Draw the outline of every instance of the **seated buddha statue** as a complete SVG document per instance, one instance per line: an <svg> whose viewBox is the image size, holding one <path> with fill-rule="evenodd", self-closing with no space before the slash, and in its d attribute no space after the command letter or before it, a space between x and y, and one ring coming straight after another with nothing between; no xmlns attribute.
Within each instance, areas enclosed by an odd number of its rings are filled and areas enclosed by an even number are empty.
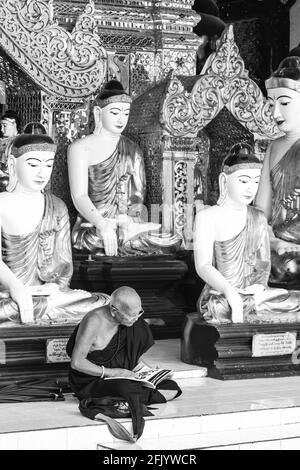
<svg viewBox="0 0 300 470"><path fill-rule="evenodd" d="M270 223L270 234L272 261L272 281L285 286L300 286L300 56L293 55L283 59L278 68L266 82L268 97L273 115L282 136L271 142L264 159L262 174L255 203L257 207L263 210Z"/></svg>
<svg viewBox="0 0 300 470"><path fill-rule="evenodd" d="M12 110L8 110L1 116L0 126L1 130L0 147L0 191L4 191L8 183L7 157L12 140L18 135L20 127L20 120L18 115Z"/></svg>
<svg viewBox="0 0 300 470"><path fill-rule="evenodd" d="M9 183L5 192L0 193L0 207L1 241L2 245L0 267L0 326L9 326L13 324L28 323L39 325L49 325L57 323L77 323L88 312L106 304L109 298L103 294L92 294L86 291L69 289L69 285L73 270L71 250L69 220L67 208L59 198L44 190L51 176L56 146L48 135L30 135L21 134L13 140L8 158Z"/></svg>
<svg viewBox="0 0 300 470"><path fill-rule="evenodd" d="M200 211L196 215L194 239L194 256L196 270L198 274L206 283L198 300L197 309L199 313L197 317L208 322L226 323L285 322L300 321L300 292L268 287L268 281L270 273L270 246L267 220L263 212L251 204L256 194L259 183L261 170L261 164L250 145L244 144L235 144L223 162L223 167L219 177L220 196L217 204Z"/></svg>
<svg viewBox="0 0 300 470"><path fill-rule="evenodd" d="M113 80L106 84L105 88L96 97L93 107L93 114L95 125L93 133L72 143L68 150L68 165L70 188L73 202L79 214L72 231L72 245L77 249L100 255L115 256L155 254L159 254L176 250L181 244L181 238L178 234L160 233L160 224L148 222L148 218L143 217L146 209L143 205L146 189L146 183L144 161L140 148L128 138L121 134L127 125L132 99L124 90L120 82Z"/></svg>

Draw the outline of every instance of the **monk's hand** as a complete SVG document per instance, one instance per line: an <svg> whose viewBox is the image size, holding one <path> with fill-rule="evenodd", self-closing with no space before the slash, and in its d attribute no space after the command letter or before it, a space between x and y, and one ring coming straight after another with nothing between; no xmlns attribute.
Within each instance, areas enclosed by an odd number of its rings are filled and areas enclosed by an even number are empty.
<svg viewBox="0 0 300 470"><path fill-rule="evenodd" d="M21 322L24 323L32 323L34 320L33 302L31 293L22 283L18 282L12 285L10 289L10 293L11 297L17 304L19 309Z"/></svg>
<svg viewBox="0 0 300 470"><path fill-rule="evenodd" d="M292 253L299 254L300 252L300 245L290 242L282 240L276 239L272 244L273 249L278 255L282 255L286 253Z"/></svg>
<svg viewBox="0 0 300 470"><path fill-rule="evenodd" d="M117 223L115 219L106 218L102 218L102 219L96 227L96 232L99 237L103 240L105 254L108 256L116 256L118 253L118 243L116 231L117 227Z"/></svg>
<svg viewBox="0 0 300 470"><path fill-rule="evenodd" d="M243 302L241 297L239 293L234 289L229 289L226 293L225 295L228 302L231 308L232 314L232 322L235 323L242 323L243 321Z"/></svg>

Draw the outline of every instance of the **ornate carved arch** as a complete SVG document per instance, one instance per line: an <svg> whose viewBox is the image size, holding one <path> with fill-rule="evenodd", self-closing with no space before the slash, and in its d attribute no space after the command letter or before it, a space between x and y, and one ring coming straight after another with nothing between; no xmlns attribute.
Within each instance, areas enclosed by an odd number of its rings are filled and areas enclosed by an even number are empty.
<svg viewBox="0 0 300 470"><path fill-rule="evenodd" d="M166 98L163 104L160 119L166 134L177 136L196 136L198 132L214 119L221 109L225 106L240 123L253 134L257 134L266 138L275 138L278 133L275 123L272 118L269 106L257 84L249 78L248 74L238 48L234 40L233 27L231 24L224 32L219 42L217 50L209 57L201 74L189 94L185 89L181 81L175 77L170 80Z"/></svg>
<svg viewBox="0 0 300 470"><path fill-rule="evenodd" d="M53 18L52 5L52 0L47 3L42 0L1 0L0 7L0 45L5 51L32 79L36 83L48 94L64 97L64 99L82 99L94 93L104 81L106 72L107 56L96 30L96 22L93 17L94 9L94 3L90 1L82 15L80 15L71 33L59 26Z"/></svg>

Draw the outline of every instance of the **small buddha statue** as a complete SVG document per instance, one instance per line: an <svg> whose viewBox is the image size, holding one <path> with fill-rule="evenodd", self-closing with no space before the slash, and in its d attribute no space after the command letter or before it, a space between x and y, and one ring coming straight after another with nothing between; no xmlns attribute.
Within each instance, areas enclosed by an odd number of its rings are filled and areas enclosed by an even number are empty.
<svg viewBox="0 0 300 470"><path fill-rule="evenodd" d="M196 216L194 239L194 256L196 270L198 274L206 283L202 291L197 304L198 313L197 317L208 322L217 323L295 322L300 320L300 292L267 287L270 273L270 251L268 225L264 213L251 204L256 194L260 180L261 166L260 160L256 156L251 146L243 143L234 145L225 159L219 178L220 196L217 204L199 211Z"/></svg>
<svg viewBox="0 0 300 470"><path fill-rule="evenodd" d="M9 151L9 147L14 137L18 135L20 126L20 120L18 115L12 110L8 110L2 115L0 124L2 137L0 139L0 191L4 191L8 183L9 178L7 168L7 158Z"/></svg>
<svg viewBox="0 0 300 470"><path fill-rule="evenodd" d="M0 263L0 326L24 323L36 325L49 325L57 323L77 323L88 312L106 304L109 298L104 294L92 294L86 291L69 289L69 285L73 271L71 250L69 218L66 206L59 198L44 190L51 176L56 146L48 135L21 134L14 138L8 158L9 183L5 192L0 193L0 212L2 255Z"/></svg>
<svg viewBox="0 0 300 470"><path fill-rule="evenodd" d="M86 250L91 253L110 256L158 254L174 251L181 246L181 238L178 234L159 233L160 225L143 219L144 209L143 205L146 189L146 182L144 162L140 148L133 142L121 134L127 125L132 99L124 90L120 82L113 80L106 84L105 88L99 93L94 102L93 111L95 126L93 133L72 143L68 150L68 159L69 179L72 198L75 206L79 213L72 232L72 242L74 247L79 250Z"/></svg>
<svg viewBox="0 0 300 470"><path fill-rule="evenodd" d="M268 97L274 118L282 136L271 142L264 159L261 179L255 203L257 207L263 210L270 223L270 236L272 255L272 281L285 287L297 286L299 289L300 281L300 172L300 56L293 55L283 59L278 68L266 82Z"/></svg>

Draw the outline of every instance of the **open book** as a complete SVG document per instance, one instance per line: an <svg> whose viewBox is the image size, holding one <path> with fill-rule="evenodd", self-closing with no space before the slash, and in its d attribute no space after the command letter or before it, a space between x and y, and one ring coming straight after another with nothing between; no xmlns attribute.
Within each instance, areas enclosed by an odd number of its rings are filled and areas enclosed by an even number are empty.
<svg viewBox="0 0 300 470"><path fill-rule="evenodd" d="M173 375L173 371L169 369L152 368L148 366L144 363L140 362L133 370L137 376L136 378L120 377L108 377L104 380L119 379L124 379L142 382L144 386L150 388L155 389L158 384L162 381L167 379L171 379Z"/></svg>

